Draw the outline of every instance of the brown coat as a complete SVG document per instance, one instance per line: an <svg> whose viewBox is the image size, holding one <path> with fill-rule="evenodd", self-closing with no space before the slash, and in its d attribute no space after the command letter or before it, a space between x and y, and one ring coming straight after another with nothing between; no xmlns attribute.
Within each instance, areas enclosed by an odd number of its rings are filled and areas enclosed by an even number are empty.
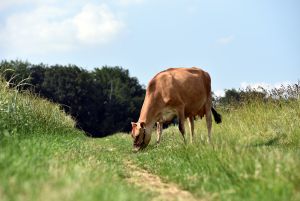
<svg viewBox="0 0 300 201"><path fill-rule="evenodd" d="M134 147L137 149L147 146L151 137L151 129L156 122L162 123L166 121L170 121L174 116L177 116L179 120L179 128L185 140L184 120L188 118L192 128L193 126L193 118L198 114L201 118L206 114L209 136L210 139L211 121L211 111L212 107L211 92L211 79L208 73L198 68L192 67L194 68L171 68L157 74L149 83L146 92L146 94L143 105L141 110L139 119L137 123L132 123L133 130L132 131L132 135L134 139ZM158 142L159 142L161 130L158 137ZM191 128L191 131L193 135L193 129Z"/></svg>

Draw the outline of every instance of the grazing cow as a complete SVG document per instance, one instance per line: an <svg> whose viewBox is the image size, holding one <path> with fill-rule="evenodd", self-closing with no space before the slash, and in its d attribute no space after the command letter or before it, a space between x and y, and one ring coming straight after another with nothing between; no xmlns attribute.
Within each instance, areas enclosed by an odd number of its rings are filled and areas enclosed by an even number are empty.
<svg viewBox="0 0 300 201"><path fill-rule="evenodd" d="M157 141L159 144L162 128L162 123L170 120L175 116L177 116L179 121L179 129L186 143L185 134L185 127L184 122L186 118L188 118L192 138L194 133L194 116L200 116L201 118L206 115L206 120L208 132L208 138L211 142L211 129L212 125L211 110L217 124L221 122L221 116L216 112L212 106L211 85L211 80L209 74L201 69L193 67L194 68L171 68L157 74L149 83L146 92L146 94L138 122L132 122L132 136L134 141L133 146L135 152L147 146L150 142L152 129L155 123L157 123L157 135L158 133Z"/></svg>

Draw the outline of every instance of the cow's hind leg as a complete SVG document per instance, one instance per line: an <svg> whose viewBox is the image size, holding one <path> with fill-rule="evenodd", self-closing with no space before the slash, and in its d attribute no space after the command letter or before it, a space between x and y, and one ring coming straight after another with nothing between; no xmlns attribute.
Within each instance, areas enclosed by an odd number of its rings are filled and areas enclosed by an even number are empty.
<svg viewBox="0 0 300 201"><path fill-rule="evenodd" d="M189 117L188 119L190 131L190 142L192 143L194 139L194 117Z"/></svg>
<svg viewBox="0 0 300 201"><path fill-rule="evenodd" d="M185 118L184 111L183 109L179 109L178 112L179 128L180 131L183 137L184 141L184 143L186 143L185 132L185 124L184 126Z"/></svg>
<svg viewBox="0 0 300 201"><path fill-rule="evenodd" d="M211 106L211 104L207 104L205 108L206 124L207 124L208 134L208 142L211 143L211 135L212 121Z"/></svg>
<svg viewBox="0 0 300 201"><path fill-rule="evenodd" d="M161 122L157 122L157 144L161 143L160 142L161 137L162 133L162 129L163 125Z"/></svg>

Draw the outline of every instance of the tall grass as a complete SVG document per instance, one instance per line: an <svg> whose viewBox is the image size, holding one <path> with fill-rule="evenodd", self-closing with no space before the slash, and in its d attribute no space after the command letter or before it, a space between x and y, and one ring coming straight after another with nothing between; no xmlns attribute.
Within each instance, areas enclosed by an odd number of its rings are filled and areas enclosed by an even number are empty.
<svg viewBox="0 0 300 201"><path fill-rule="evenodd" d="M149 148L138 154L132 156L132 159L148 170L163 177L165 181L179 183L183 188L193 192L197 197L215 200L300 200L300 173L299 169L300 165L300 100L291 100L293 101L268 102L254 101L226 111L221 111L223 118L223 123L219 125L213 124L213 145L206 144L207 132L206 125L204 119L196 124L196 141L192 144L184 145L181 137L176 127L172 127L164 131L161 144L156 148L153 141Z"/></svg>
<svg viewBox="0 0 300 201"><path fill-rule="evenodd" d="M14 88L9 89L8 84L0 79L0 201L11 201L18 200L23 201L46 200L129 200L148 200L150 193L143 193L123 180L125 173L121 164L123 159L114 154L109 153L106 148L95 140L85 137L83 133L74 128L75 122L72 118L64 113L59 106L48 101L26 92L20 93Z"/></svg>
<svg viewBox="0 0 300 201"><path fill-rule="evenodd" d="M299 123L300 115L300 103L299 99L294 101L264 102L252 102L244 106L232 110L228 112L224 112L224 124L220 125L220 127L216 126L216 132L220 132L224 133L230 142L234 144L241 145L276 145L284 147L300 145L300 135L299 137L300 129L300 121Z"/></svg>
<svg viewBox="0 0 300 201"><path fill-rule="evenodd" d="M66 130L74 128L75 122L70 116L66 115L58 105L50 102L46 100L40 98L27 92L20 93L16 88L9 88L9 84L0 77L0 122L0 132L3 135L11 135L19 133L20 134L26 135L38 130L42 132L47 132L47 134L61 130Z"/></svg>

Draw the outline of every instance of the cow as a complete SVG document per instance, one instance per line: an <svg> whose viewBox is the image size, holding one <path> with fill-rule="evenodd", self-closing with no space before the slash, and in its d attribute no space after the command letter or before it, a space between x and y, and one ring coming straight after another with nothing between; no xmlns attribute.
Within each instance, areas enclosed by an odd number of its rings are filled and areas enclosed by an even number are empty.
<svg viewBox="0 0 300 201"><path fill-rule="evenodd" d="M131 122L132 126L132 130L131 135L133 139L133 151L137 151L146 147L149 143L151 139L151 132L156 122L157 124L157 143L159 143L162 130L162 123L171 120L176 116L177 116L179 123L179 129L183 137L184 142L186 143L185 132L185 126L184 124L186 117L189 121L190 132L193 139L194 133L194 119L197 115L202 118L205 114L208 133L208 139L211 143L212 113L216 123L221 123L221 116L212 106L211 81L210 74L199 68L193 67L191 68L170 68L159 73L151 79L146 90L145 98L141 110L138 122Z"/></svg>

